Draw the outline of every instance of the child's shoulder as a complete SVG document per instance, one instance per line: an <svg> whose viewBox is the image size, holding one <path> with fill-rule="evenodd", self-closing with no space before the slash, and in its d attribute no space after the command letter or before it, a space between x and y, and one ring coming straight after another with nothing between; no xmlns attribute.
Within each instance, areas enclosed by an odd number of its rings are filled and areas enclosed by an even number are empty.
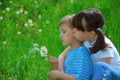
<svg viewBox="0 0 120 80"><path fill-rule="evenodd" d="M82 45L81 47L80 45L77 51L85 54L90 54L90 53L85 45Z"/></svg>

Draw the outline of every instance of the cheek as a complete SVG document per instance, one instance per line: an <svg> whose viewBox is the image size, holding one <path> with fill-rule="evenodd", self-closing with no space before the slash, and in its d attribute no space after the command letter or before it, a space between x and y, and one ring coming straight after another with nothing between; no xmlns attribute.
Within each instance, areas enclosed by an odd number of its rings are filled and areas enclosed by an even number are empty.
<svg viewBox="0 0 120 80"><path fill-rule="evenodd" d="M74 33L74 37L78 40L79 40L80 36L78 33Z"/></svg>
<svg viewBox="0 0 120 80"><path fill-rule="evenodd" d="M85 39L85 35L81 33L75 33L74 36L77 40L82 41L86 40Z"/></svg>

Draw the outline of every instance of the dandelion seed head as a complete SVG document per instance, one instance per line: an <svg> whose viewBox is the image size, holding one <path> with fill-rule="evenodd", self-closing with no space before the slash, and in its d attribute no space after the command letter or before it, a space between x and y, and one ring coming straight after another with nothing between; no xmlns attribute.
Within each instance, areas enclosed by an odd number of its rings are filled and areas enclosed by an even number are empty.
<svg viewBox="0 0 120 80"><path fill-rule="evenodd" d="M19 35L21 35L21 32L19 31L16 33Z"/></svg>
<svg viewBox="0 0 120 80"><path fill-rule="evenodd" d="M35 44L34 42L33 47L38 47L39 46L36 42Z"/></svg>
<svg viewBox="0 0 120 80"><path fill-rule="evenodd" d="M10 10L9 6L8 8L7 6L6 11L9 12Z"/></svg>
<svg viewBox="0 0 120 80"><path fill-rule="evenodd" d="M50 24L50 23L47 19L46 24Z"/></svg>
<svg viewBox="0 0 120 80"><path fill-rule="evenodd" d="M39 15L38 14L38 18L41 18L43 16Z"/></svg>
<svg viewBox="0 0 120 80"><path fill-rule="evenodd" d="M5 13L5 10L3 10L2 13Z"/></svg>
<svg viewBox="0 0 120 80"><path fill-rule="evenodd" d="M17 10L16 14L20 14L19 10L18 12Z"/></svg>
<svg viewBox="0 0 120 80"><path fill-rule="evenodd" d="M39 29L38 32L42 32L42 29Z"/></svg>
<svg viewBox="0 0 120 80"><path fill-rule="evenodd" d="M4 17L0 16L0 20L3 20L3 18Z"/></svg>
<svg viewBox="0 0 120 80"><path fill-rule="evenodd" d="M30 19L29 18L28 23L32 24L34 22L32 21L34 20Z"/></svg>
<svg viewBox="0 0 120 80"><path fill-rule="evenodd" d="M3 41L3 45L6 45L7 43L7 41Z"/></svg>
<svg viewBox="0 0 120 80"><path fill-rule="evenodd" d="M25 23L24 26L27 27L28 27L28 23Z"/></svg>
<svg viewBox="0 0 120 80"><path fill-rule="evenodd" d="M25 11L24 10L24 14L27 14L29 12Z"/></svg>
<svg viewBox="0 0 120 80"><path fill-rule="evenodd" d="M47 57L48 53L47 55L48 52L46 47L44 46L42 46L40 50L40 53L42 57Z"/></svg>
<svg viewBox="0 0 120 80"><path fill-rule="evenodd" d="M9 3L12 4L13 3L12 0L10 0Z"/></svg>

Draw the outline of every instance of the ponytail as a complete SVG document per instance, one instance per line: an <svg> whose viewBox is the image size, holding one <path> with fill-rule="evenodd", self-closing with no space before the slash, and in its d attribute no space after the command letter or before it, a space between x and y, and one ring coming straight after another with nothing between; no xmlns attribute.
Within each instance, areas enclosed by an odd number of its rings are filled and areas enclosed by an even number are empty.
<svg viewBox="0 0 120 80"><path fill-rule="evenodd" d="M93 54L94 54L98 51L100 50L104 50L108 47L106 43L105 42L105 38L101 30L96 30L96 32L98 35L97 39L94 45L94 47L90 48L90 52Z"/></svg>

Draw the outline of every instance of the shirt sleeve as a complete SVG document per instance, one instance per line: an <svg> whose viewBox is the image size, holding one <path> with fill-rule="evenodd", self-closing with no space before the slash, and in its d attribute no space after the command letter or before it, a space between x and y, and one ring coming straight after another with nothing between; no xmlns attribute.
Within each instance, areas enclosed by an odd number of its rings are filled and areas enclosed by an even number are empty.
<svg viewBox="0 0 120 80"><path fill-rule="evenodd" d="M76 55L73 63L75 64L72 64L76 66L73 67L74 72L73 70L71 75L75 77L76 79L77 80L89 80L90 78L90 77L92 70L92 61L90 56L90 52L89 54L88 50L87 50L83 49L85 50L80 50L76 52Z"/></svg>
<svg viewBox="0 0 120 80"><path fill-rule="evenodd" d="M106 50L102 50L98 52L98 57L100 58L113 57L114 57L114 50L111 48L107 48Z"/></svg>

